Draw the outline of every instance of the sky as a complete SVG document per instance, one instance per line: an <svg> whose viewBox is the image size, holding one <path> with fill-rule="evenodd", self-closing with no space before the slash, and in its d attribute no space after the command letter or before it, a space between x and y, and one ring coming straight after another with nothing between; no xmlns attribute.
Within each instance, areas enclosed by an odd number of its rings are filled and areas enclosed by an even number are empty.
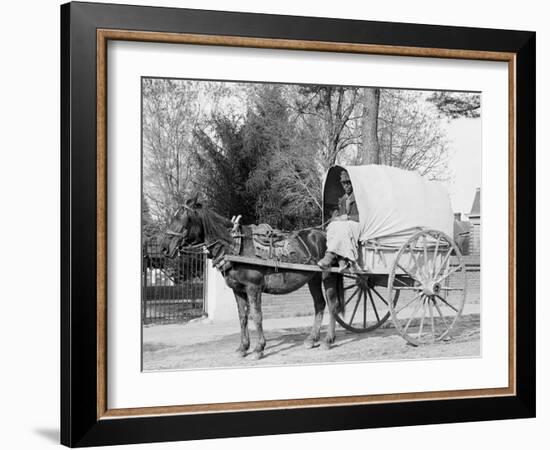
<svg viewBox="0 0 550 450"><path fill-rule="evenodd" d="M447 131L447 136L450 142L449 168L451 173L451 177L449 181L444 183L449 191L454 212L469 213L472 205L476 189L481 186L481 152L482 148L481 129L481 118L473 119L462 118L452 120L448 122L445 120L443 125Z"/></svg>

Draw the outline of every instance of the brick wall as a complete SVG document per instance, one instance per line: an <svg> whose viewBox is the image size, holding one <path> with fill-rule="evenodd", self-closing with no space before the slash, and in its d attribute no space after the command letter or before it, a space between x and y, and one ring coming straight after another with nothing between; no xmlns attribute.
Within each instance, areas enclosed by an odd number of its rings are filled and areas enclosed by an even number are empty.
<svg viewBox="0 0 550 450"><path fill-rule="evenodd" d="M274 295L263 294L262 299L262 309L264 318L272 318L311 315L314 313L313 299L312 299L307 285L292 293L278 296ZM478 303L480 299L480 274L479 255L471 255L462 257L466 265L467 277L467 303ZM451 276L449 287L458 287L459 283L458 277ZM459 294L452 290L450 297Z"/></svg>
<svg viewBox="0 0 550 450"><path fill-rule="evenodd" d="M479 254L463 256L463 261L466 265L467 281L467 292L466 303L479 303L480 297L480 259ZM449 287L458 287L461 280L456 277L451 276L450 278Z"/></svg>
<svg viewBox="0 0 550 450"><path fill-rule="evenodd" d="M276 295L262 294L262 310L264 318L299 316L310 315L314 314L313 300L309 291L307 283L306 285L294 292L284 295Z"/></svg>
<svg viewBox="0 0 550 450"><path fill-rule="evenodd" d="M470 254L475 255L479 255L480 249L481 229L480 218L471 218L472 227L470 233Z"/></svg>

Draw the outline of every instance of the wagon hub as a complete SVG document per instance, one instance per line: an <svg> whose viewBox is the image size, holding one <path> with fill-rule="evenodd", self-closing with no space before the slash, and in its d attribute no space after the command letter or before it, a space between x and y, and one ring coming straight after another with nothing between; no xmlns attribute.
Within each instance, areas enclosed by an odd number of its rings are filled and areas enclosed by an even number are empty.
<svg viewBox="0 0 550 450"><path fill-rule="evenodd" d="M441 289L441 284L437 282L428 285L423 288L423 294L429 297L440 294Z"/></svg>
<svg viewBox="0 0 550 450"><path fill-rule="evenodd" d="M358 276L356 280L357 284L362 290L366 290L371 289L374 287L374 283L370 276Z"/></svg>

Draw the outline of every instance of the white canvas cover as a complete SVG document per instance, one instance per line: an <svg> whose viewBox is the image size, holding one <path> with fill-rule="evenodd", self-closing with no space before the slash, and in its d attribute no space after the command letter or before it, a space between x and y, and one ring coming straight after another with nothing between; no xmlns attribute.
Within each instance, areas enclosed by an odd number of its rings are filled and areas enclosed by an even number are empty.
<svg viewBox="0 0 550 450"><path fill-rule="evenodd" d="M404 242L421 227L431 228L443 232L452 237L454 219L449 195L441 183L427 180L418 173L384 165L365 165L361 166L333 166L326 175L324 190L325 216L330 207L337 204L337 200L343 193L340 183L340 172L345 169L349 174L353 186L361 227L361 240L377 239L383 245L400 245Z"/></svg>

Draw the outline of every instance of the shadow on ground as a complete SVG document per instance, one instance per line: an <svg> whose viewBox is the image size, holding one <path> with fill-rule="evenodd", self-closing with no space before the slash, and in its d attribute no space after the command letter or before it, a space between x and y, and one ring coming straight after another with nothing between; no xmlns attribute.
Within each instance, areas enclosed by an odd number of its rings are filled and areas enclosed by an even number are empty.
<svg viewBox="0 0 550 450"><path fill-rule="evenodd" d="M267 342L263 358L259 360L238 356L235 351L240 343L240 333L234 333L216 337L209 341L185 345L185 343L174 344L173 339L168 345L161 342L145 342L143 355L144 371L229 367L272 366L343 362L444 358L469 357L478 357L480 353L480 322L478 313L462 317L454 327L451 340L417 347L408 345L393 327L381 328L369 333L357 334L337 328L336 341L330 350L325 350L318 345L311 349L305 348L303 344L309 333L310 327L279 328L265 331ZM256 342L256 334L252 329L250 334L252 351ZM322 327L322 337L325 337L326 327Z"/></svg>

